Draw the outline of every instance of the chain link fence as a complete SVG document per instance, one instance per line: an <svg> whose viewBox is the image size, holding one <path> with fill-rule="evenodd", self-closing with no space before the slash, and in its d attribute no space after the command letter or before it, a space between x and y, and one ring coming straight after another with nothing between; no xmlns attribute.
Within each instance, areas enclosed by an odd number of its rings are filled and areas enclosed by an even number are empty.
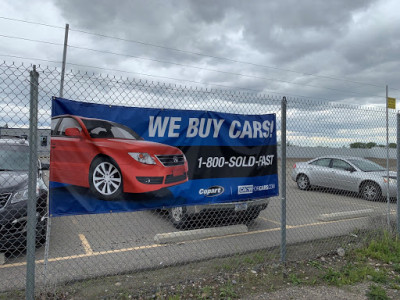
<svg viewBox="0 0 400 300"><path fill-rule="evenodd" d="M282 136L281 125L284 120L286 127L286 157L281 157L281 145L278 146L278 173L280 177L280 196L271 198L268 207L256 204L246 211L235 212L234 206L208 205L196 208L184 224L176 221L187 211L183 206L175 209L72 216L49 218L47 196L50 139L51 97L59 95L60 69L38 66L39 79L38 90L38 129L35 135L39 152L36 221L35 283L41 288L53 290L61 285L83 279L115 274L136 273L142 270L158 268L257 251L272 261L282 259L279 255L268 255L282 251L282 236L290 246L313 241L301 250L305 256L315 257L342 246L343 235L356 240L359 231L385 227L394 220L396 211L395 194L386 201L386 189L389 185L391 193L397 182L384 174L387 162L391 171L396 171L396 148L386 149L386 116L384 109L341 105L291 98L287 98L286 119L282 120L282 99L253 93L193 88L155 82L70 71L65 74L64 98L109 105L213 111L243 114L276 114L278 142ZM32 150L24 139L29 135L30 74L32 66L17 65L4 62L0 66L1 124L0 163L1 174L0 223L1 269L0 291L26 287L26 227L27 177L28 154ZM391 143L396 144L396 113L389 112L389 135ZM179 235L175 232L185 232L185 241L160 242L160 234ZM300 254L284 250L286 260L297 260ZM198 236L198 229L208 229L210 236ZM368 163L355 158L366 158L376 164ZM222 231L234 227L238 232ZM371 171L382 172L374 178ZM281 186L282 179L286 179L286 186Z"/></svg>

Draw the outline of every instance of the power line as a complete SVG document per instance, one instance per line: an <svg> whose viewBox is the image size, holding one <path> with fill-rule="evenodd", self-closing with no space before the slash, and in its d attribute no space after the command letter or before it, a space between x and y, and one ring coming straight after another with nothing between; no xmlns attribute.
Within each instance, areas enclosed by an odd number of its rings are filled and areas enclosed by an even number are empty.
<svg viewBox="0 0 400 300"><path fill-rule="evenodd" d="M149 74L137 72L127 71L117 69L113 69L94 66L86 65L79 64L69 63L69 65L87 68L99 69L100 70L117 72L122 73L133 74L150 77L157 78L172 80L179 82L184 82L197 84L205 86L215 86L213 87L223 88L235 91L241 90L246 91L253 92L258 94L267 92L269 93L283 96L287 96L299 98L302 98L308 101L332 101L327 99L311 97L302 95L298 95L287 93L282 93L274 92L270 90L266 89L262 90L256 90L248 88L242 87L234 87L218 84L201 82L192 80L182 79L165 76ZM54 63L61 63L60 61L56 61L37 58L24 57L11 55L6 55L0 54L0 56L17 58L22 59L51 62ZM337 104L342 105L341 103L335 102L328 102L333 105ZM350 104L344 104L347 105L352 105ZM43 88L40 89L44 90Z"/></svg>
<svg viewBox="0 0 400 300"><path fill-rule="evenodd" d="M297 85L311 87L321 89L325 89L329 90L336 91L347 94L348 93L356 95L365 95L360 93L349 91L345 91L338 89L326 87L304 84L296 83L289 81L258 76L231 72L214 69L212 69L201 67L173 62L162 60L147 58L131 55L109 51L99 50L91 48L82 47L70 45L68 47L72 48L89 51L119 56L123 56L137 59L144 60L161 63L170 64L182 67L189 68L219 73L224 74L250 78L263 80L272 81Z"/></svg>
<svg viewBox="0 0 400 300"><path fill-rule="evenodd" d="M80 67L97 69L106 71L110 71L122 73L133 74L157 78L172 80L180 82L185 82L198 84L203 85L219 87L225 88L233 90L242 90L249 91L257 93L261 93L268 90L268 93L280 95L285 96L298 97L311 100L331 101L327 99L318 98L301 95L297 95L288 93L282 93L274 92L270 90L266 89L262 90L256 90L248 88L242 87L233 87L219 84L211 83L207 83L196 81L185 79L181 79L165 76L149 74L138 72L127 71L116 69L105 68L101 67L78 64L70 63L68 64L71 65Z"/></svg>
<svg viewBox="0 0 400 300"><path fill-rule="evenodd" d="M46 41L32 39L20 37L5 35L0 34L0 37L12 39L22 40L24 41L35 42L40 43L53 45L58 46L63 46L63 44L59 43L50 42Z"/></svg>
<svg viewBox="0 0 400 300"><path fill-rule="evenodd" d="M263 77L225 71L195 66L183 64L162 60L147 58L131 55L109 51L99 50L95 49L70 45L68 47L72 48L77 49L112 55L128 57L137 59L151 61L161 63L170 64L182 67L189 68L219 73L224 74L237 76L250 78L262 80L272 81L290 84L302 86L313 87L313 88L330 90L339 92L343 94L351 94L364 96L365 95L360 93L349 91L345 91L338 89L326 87L311 85L295 83L294 82L277 79ZM0 37L22 40L31 42L35 42L53 45L58 46L63 46L63 44L39 40L30 39L26 38L4 35L0 34Z"/></svg>
<svg viewBox="0 0 400 300"><path fill-rule="evenodd" d="M106 68L94 66L78 64L73 63L69 63L69 65L74 66L88 68L97 69L105 71L109 71L129 74L133 74L150 77L157 78L172 80L180 82L195 83L195 84L211 86L220 87L230 89L244 90L253 92L258 93L264 92L265 90L270 93L285 96L308 98L307 96L275 92L267 89L261 90L256 90L248 88L242 87L234 87L223 85L218 84L208 83L197 81L184 79L180 79L172 77L156 75L137 72L127 71L123 70ZM53 63L61 63L61 61L50 60L37 58L27 57L12 55L0 54L1 57L7 57L27 60L34 61L41 61ZM316 100L326 100L328 99L317 98L313 98Z"/></svg>
<svg viewBox="0 0 400 300"><path fill-rule="evenodd" d="M122 73L142 75L143 76L173 80L180 82L186 82L199 84L204 85L216 86L221 87L232 89L232 87L217 84L213 84L196 81L184 79L180 79L166 76L155 75L137 72L127 71L123 70L106 68L94 66L71 63L68 63L69 65L74 66L88 68L97 69L105 71L110 71ZM12 55L0 54L0 56L5 57L15 58L34 61L42 61L54 63L61 63L61 61L56 61L37 58L27 57ZM237 88L242 90L246 90L258 93L262 92L261 90L257 90L246 88ZM289 95L289 94L278 93L270 91L272 93L282 95ZM295 96L304 97L306 96L294 95L290 96Z"/></svg>
<svg viewBox="0 0 400 300"><path fill-rule="evenodd" d="M15 58L20 59L35 61L40 61L54 63L61 63L61 61L57 61L44 59L36 58L26 57L14 55L0 54L0 56L5 57Z"/></svg>
<svg viewBox="0 0 400 300"><path fill-rule="evenodd" d="M245 64L258 67L299 74L299 75L308 76L327 79L358 84L363 85L367 85L382 88L383 85L378 85L370 83L356 81L328 76L322 75L318 75L296 71L288 69L280 68L272 66L268 66L254 63L217 56L195 52L164 46L154 44L146 42L135 40L126 39L112 36L75 29L70 29L70 31L73 31L96 36L113 39L121 41L127 42L144 45L167 50L199 56L217 59L235 63Z"/></svg>
<svg viewBox="0 0 400 300"><path fill-rule="evenodd" d="M242 87L234 87L218 84L212 83L208 83L197 81L185 79L180 79L172 77L166 76L156 75L138 72L127 71L116 69L105 68L93 66L70 63L68 64L70 65L88 68L92 68L106 71L110 71L130 74L134 74L144 76L150 77L157 78L172 80L180 82L192 83L196 84L219 87L230 89L243 90L259 93L263 92L263 90L256 90L248 88ZM279 93L268 90L270 93L284 96L305 97L303 96L286 94L284 93Z"/></svg>
<svg viewBox="0 0 400 300"><path fill-rule="evenodd" d="M241 90L246 91L253 92L258 94L265 93L264 90L256 90L243 87L234 87L223 85L210 83L206 83L192 80L185 79L181 79L165 76L148 74L144 73L136 72L105 68L93 66L69 63L71 65L80 67L97 69L107 71L111 71L123 73L132 74L157 78L172 80L180 82L184 82L197 84L205 86L214 86L219 88L223 88L235 91ZM343 106L343 108L350 107L358 107L362 109L366 109L369 111L379 111L369 108L358 105L346 103L342 103L336 102L326 99L305 96L301 95L297 95L286 93L279 93L271 91L266 89L269 93L284 96L296 97L298 101L302 98L307 101L311 101L315 102L320 101L329 101L328 104L331 105L336 105Z"/></svg>
<svg viewBox="0 0 400 300"><path fill-rule="evenodd" d="M68 47L72 48L89 51L120 56L130 57L132 58L151 61L161 63L171 64L187 68L191 68L213 72L256 79L262 80L273 81L303 86L311 87L319 89L324 89L328 90L337 91L343 94L347 94L348 93L356 95L365 96L365 95L360 93L349 91L343 91L343 90L326 87L311 85L301 84L283 80L263 77L251 75L230 72L219 70L183 64L167 61L141 57L108 51L94 49L70 45ZM2 35L0 33L0 37L23 40L25 41L42 43L47 44L58 46L62 46L64 44L45 41L12 36ZM55 63L60 63L59 61L55 61L39 59L38 60L50 62ZM9 57L22 58L20 57L9 55ZM370 95L375 97L379 97L382 95ZM158 76L152 75L146 75L151 76L157 77ZM392 88L390 88L396 90L398 89ZM174 80L179 80L175 79L171 78ZM225 85L221 87L226 87Z"/></svg>
<svg viewBox="0 0 400 300"><path fill-rule="evenodd" d="M281 68L248 62L246 61L236 60L224 57L216 56L197 52L179 49L150 43L141 41L122 38L96 33L78 29L71 29L70 27L70 31L73 31L86 34L91 35L127 42L139 44L167 50L199 56L222 60L235 63L245 64L262 68L270 69L293 73L301 75L332 80L340 81L348 83L352 83L361 85L365 85L382 88L384 86L383 84L379 85L369 83L334 77L332 76L318 75ZM11 18L5 17L0 16L0 18L6 20L26 23L33 24L55 28L60 29L64 29L64 27L42 23ZM396 88L390 88L396 90L400 90Z"/></svg>
<svg viewBox="0 0 400 300"><path fill-rule="evenodd" d="M55 28L60 29L65 29L65 27L64 27L53 25L42 23L30 21L18 19L12 18L1 16L0 15L0 19L2 19L12 21L20 22L30 24L39 25L47 27Z"/></svg>

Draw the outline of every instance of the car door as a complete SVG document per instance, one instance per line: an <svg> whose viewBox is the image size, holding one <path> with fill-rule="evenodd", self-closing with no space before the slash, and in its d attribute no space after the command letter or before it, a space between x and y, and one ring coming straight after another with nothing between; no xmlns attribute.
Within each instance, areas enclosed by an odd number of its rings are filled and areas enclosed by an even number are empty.
<svg viewBox="0 0 400 300"><path fill-rule="evenodd" d="M308 176L309 174L310 183L313 185L324 187L328 187L330 183L329 181L330 171L331 171L330 166L331 158L320 158L310 163L308 169L309 169Z"/></svg>
<svg viewBox="0 0 400 300"><path fill-rule="evenodd" d="M78 121L71 117L63 117L58 123L57 127L53 130L51 140L51 176L52 180L59 182L80 185L86 185L88 180L84 170L88 168L87 166L90 161L88 157L92 155L86 140L81 137L66 136L65 131L68 128L78 128L82 133L82 128Z"/></svg>
<svg viewBox="0 0 400 300"><path fill-rule="evenodd" d="M353 167L347 162L341 159L333 159L332 162L331 174L331 178L332 188L340 189L341 190L351 191L358 190L355 187L357 183L357 180L354 167Z"/></svg>

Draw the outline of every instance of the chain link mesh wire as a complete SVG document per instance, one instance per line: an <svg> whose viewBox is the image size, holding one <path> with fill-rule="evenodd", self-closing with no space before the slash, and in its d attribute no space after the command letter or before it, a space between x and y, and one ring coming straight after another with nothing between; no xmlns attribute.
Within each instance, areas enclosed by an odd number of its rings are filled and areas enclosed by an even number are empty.
<svg viewBox="0 0 400 300"><path fill-rule="evenodd" d="M0 247L0 261L2 290L17 287L24 287L26 268L7 268L7 262L14 261L20 265L26 266L27 213L29 154L31 150L28 143L30 90L30 72L33 67L20 65L1 63L0 68L0 93L1 97L0 110L1 117L0 132ZM36 191L36 245L39 249L45 241L45 236L47 220L47 189L42 177L43 172L41 162L37 161L37 167L38 177Z"/></svg>
<svg viewBox="0 0 400 300"><path fill-rule="evenodd" d="M390 210L391 227L395 225L396 201L396 180L389 179L390 200L387 204L387 166L386 129L386 109L323 103L301 99L288 99L287 126L287 212L288 240L292 243L301 242L307 239L316 240L308 251L318 256L326 244L334 251L341 247L346 247L359 241L359 235L366 230L387 228L387 217ZM396 172L396 114L389 110L389 142L392 148L389 149L389 170ZM296 260L295 254L287 258ZM383 96L381 102L386 103Z"/></svg>
<svg viewBox="0 0 400 300"><path fill-rule="evenodd" d="M188 216L186 207L133 212L70 216L50 218L39 218L44 226L40 228L36 253L36 282L38 286L49 289L82 279L116 274L137 273L141 270L158 268L261 250L265 256L279 249L281 234L281 197L272 197L268 206L254 206L245 211L235 212L234 207L202 206L203 210ZM335 239L340 236L356 236L358 230L371 228L373 224L385 227L385 213L388 205L383 201L365 201L359 192L338 186L342 182L351 182L350 170L339 170L348 173L335 179L327 180L335 186L329 188L315 187L312 181L299 181L297 175L292 181L292 173L299 168L301 162L328 155L365 157L385 166L385 148L349 148L355 142L385 144L385 111L345 105L336 105L299 99L288 98L287 111L287 244L292 245L312 240L312 247L301 250L314 257L324 252L327 242L332 242L332 247L342 246ZM225 90L210 90L155 82L74 71L65 73L64 98L109 105L213 111L243 114L260 114L275 113L277 117L277 135L279 140L281 124L281 99L263 95ZM12 132L21 131L18 135L24 135L29 124L29 73L31 66L2 63L0 67L0 83L2 126L2 136L7 125ZM43 141L49 134L51 115L51 96L58 96L61 76L59 68L38 66L39 78L39 115L40 161L45 164L49 162L50 144ZM24 288L26 267L24 248L9 247L5 256L5 264L0 265L0 290ZM222 228L227 225L247 225L248 232L204 238L195 235L194 230L205 228ZM188 239L182 242L160 243L155 237L161 233L186 232ZM395 143L395 114L390 113L390 140ZM11 220L24 212L24 208L18 207L6 212ZM395 156L391 148L390 165L392 171L395 167ZM1 226L1 239L12 230ZM297 259L299 255L288 252L287 260ZM48 185L48 171L43 171L43 181ZM7 200L2 202L4 207L1 215L11 203ZM47 208L38 211L38 215L46 217ZM279 157L277 174L281 174L281 158ZM279 255L269 259L279 260ZM0 152L2 162L4 154Z"/></svg>

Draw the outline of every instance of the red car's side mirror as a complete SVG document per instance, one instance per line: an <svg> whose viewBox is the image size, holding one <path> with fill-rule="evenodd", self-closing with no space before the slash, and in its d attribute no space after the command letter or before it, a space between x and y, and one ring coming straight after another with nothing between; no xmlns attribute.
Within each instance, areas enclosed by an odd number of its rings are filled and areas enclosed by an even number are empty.
<svg viewBox="0 0 400 300"><path fill-rule="evenodd" d="M65 131L65 135L71 137L82 137L83 135L81 131L77 128L67 128Z"/></svg>

